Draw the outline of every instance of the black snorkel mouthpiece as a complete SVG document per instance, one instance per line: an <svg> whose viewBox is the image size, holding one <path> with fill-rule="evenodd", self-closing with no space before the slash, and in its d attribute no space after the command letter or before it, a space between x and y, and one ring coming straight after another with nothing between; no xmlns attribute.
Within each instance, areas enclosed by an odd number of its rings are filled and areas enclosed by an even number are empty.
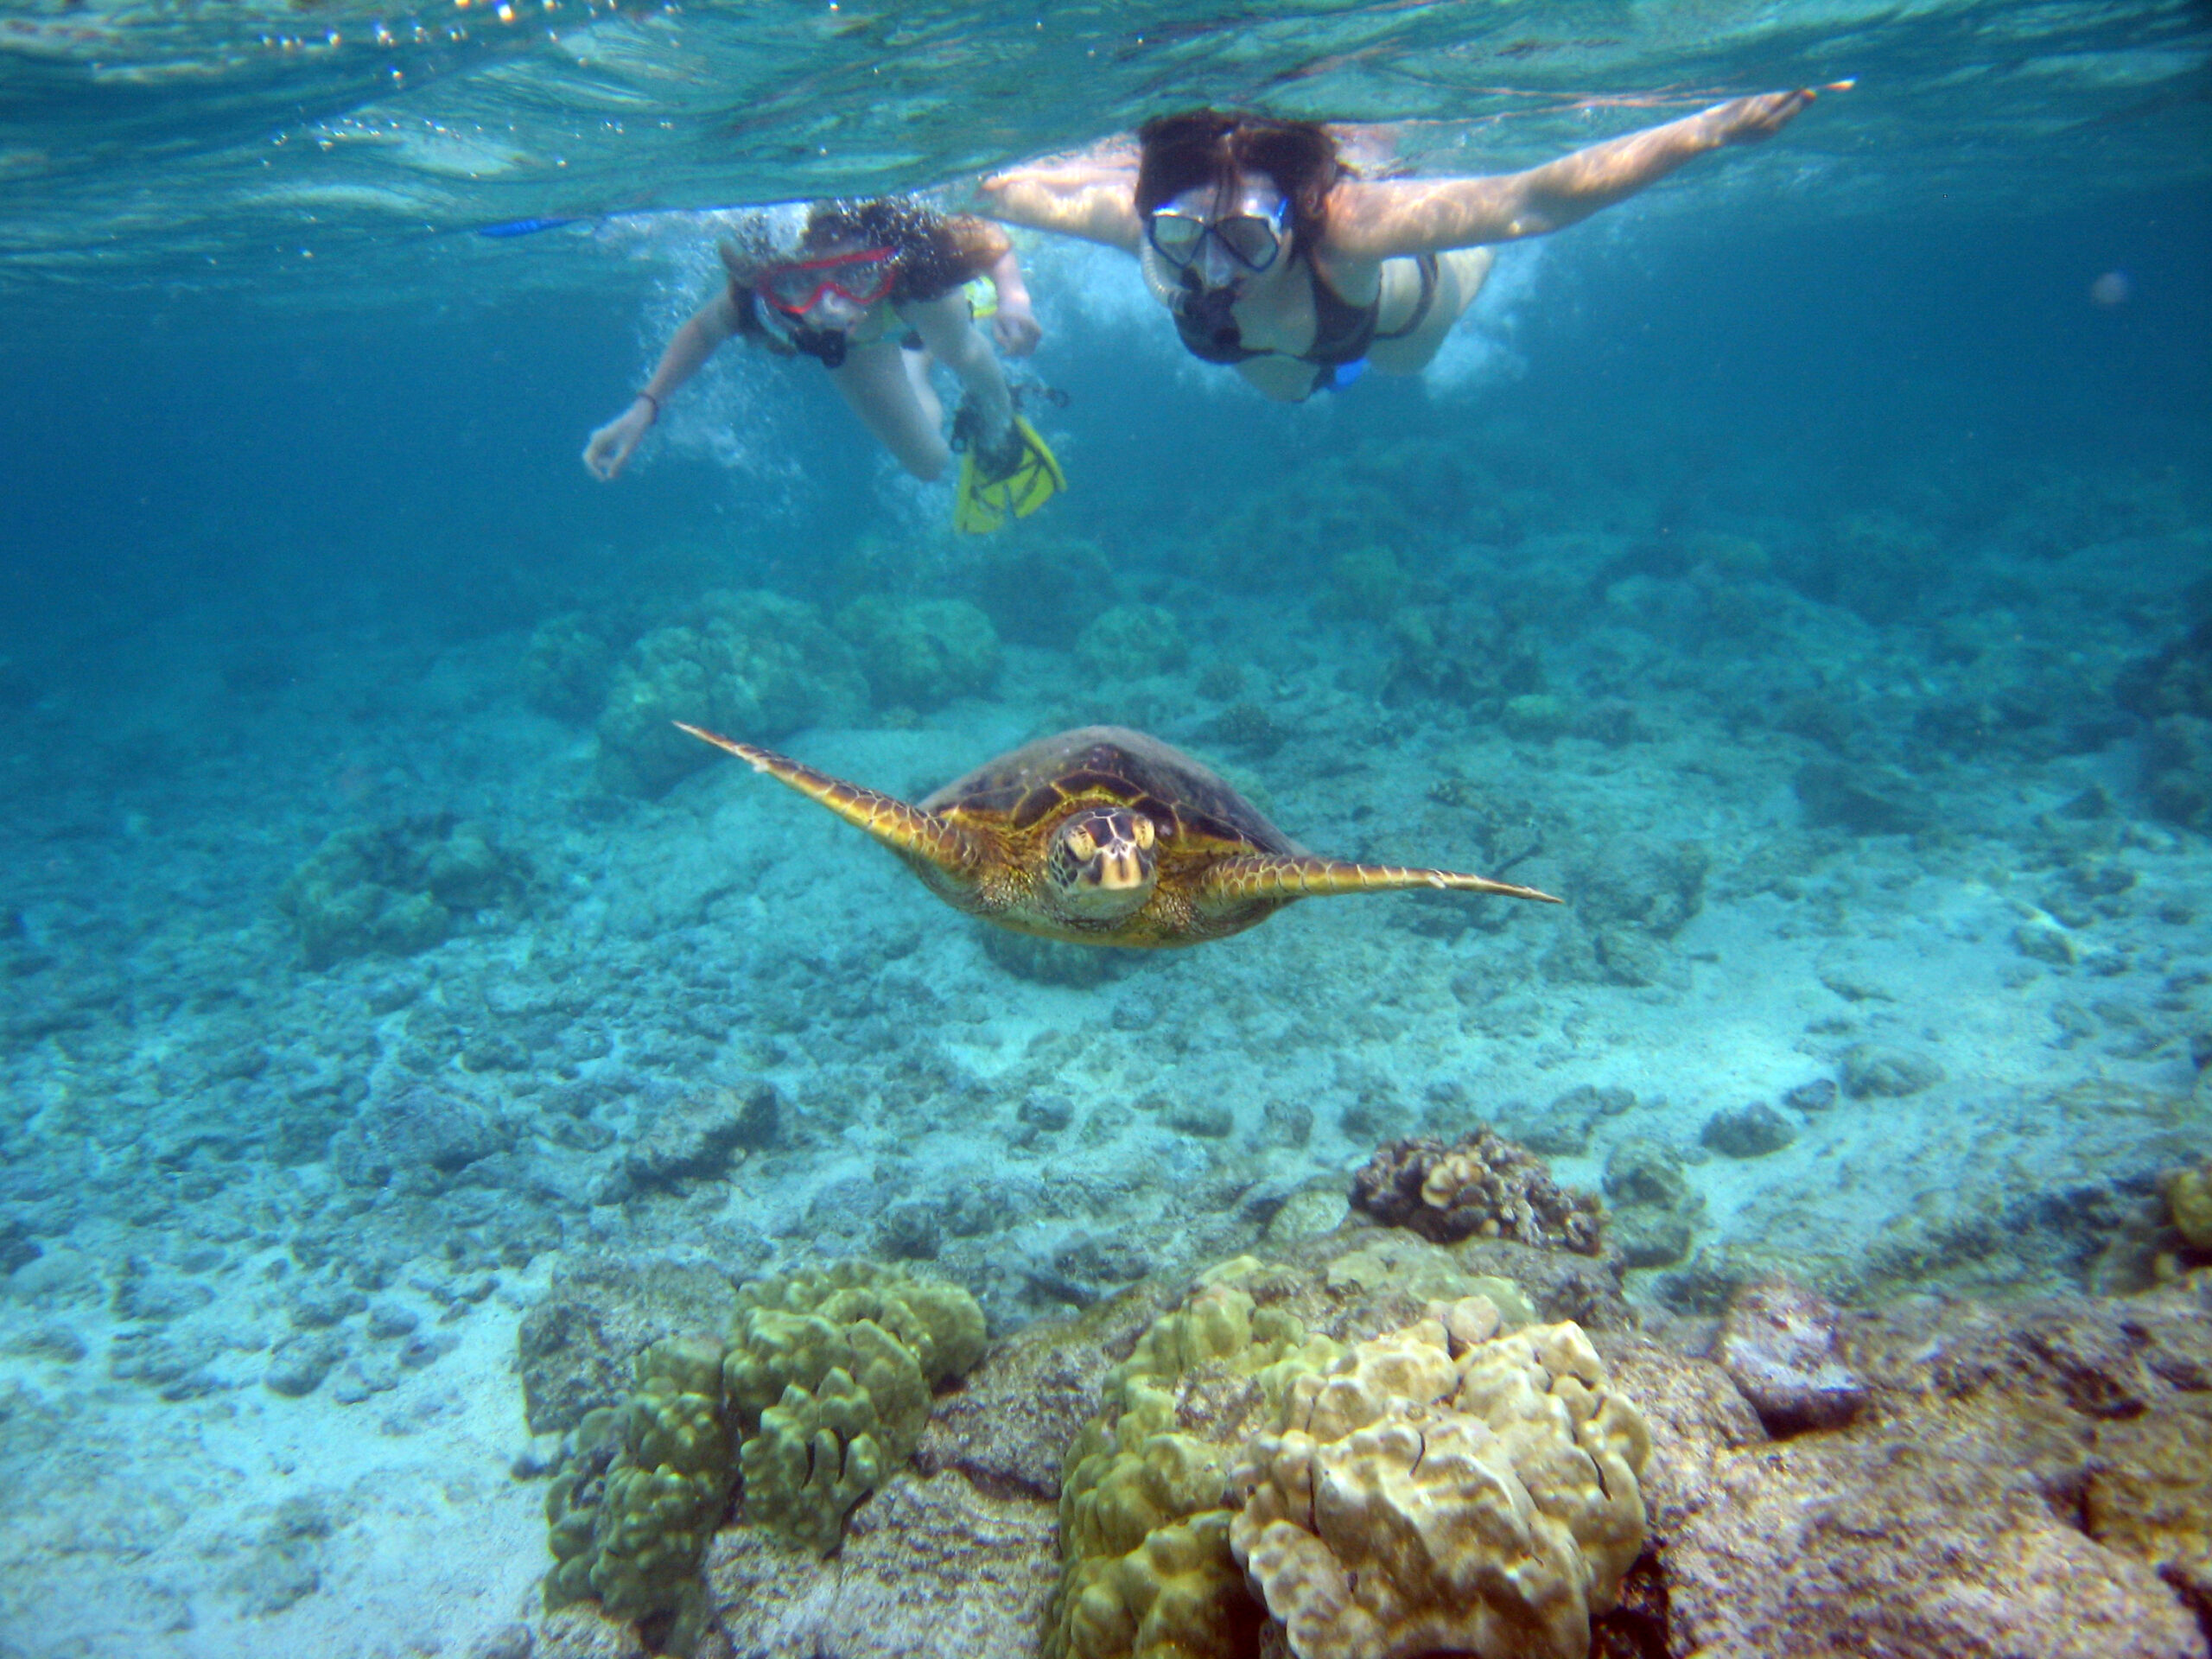
<svg viewBox="0 0 2212 1659"><path fill-rule="evenodd" d="M1194 270L1186 267L1180 275L1182 289L1178 308L1184 318L1219 351L1233 351L1241 346L1241 330L1233 314L1240 284L1216 287L1204 283Z"/></svg>
<svg viewBox="0 0 2212 1659"><path fill-rule="evenodd" d="M846 358L849 342L845 332L835 329L819 329L803 325L789 328L787 332L790 343L796 351L816 358L828 369L835 369L842 365Z"/></svg>

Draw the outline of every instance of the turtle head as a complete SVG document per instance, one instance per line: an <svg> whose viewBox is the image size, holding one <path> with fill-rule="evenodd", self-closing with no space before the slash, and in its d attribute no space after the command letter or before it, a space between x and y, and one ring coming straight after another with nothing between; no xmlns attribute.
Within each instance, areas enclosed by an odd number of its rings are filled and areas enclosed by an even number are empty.
<svg viewBox="0 0 2212 1659"><path fill-rule="evenodd" d="M1047 851L1046 880L1057 908L1082 921L1111 923L1139 910L1150 897L1156 881L1155 829L1151 819L1122 806L1092 806L1071 814L1054 830Z"/></svg>

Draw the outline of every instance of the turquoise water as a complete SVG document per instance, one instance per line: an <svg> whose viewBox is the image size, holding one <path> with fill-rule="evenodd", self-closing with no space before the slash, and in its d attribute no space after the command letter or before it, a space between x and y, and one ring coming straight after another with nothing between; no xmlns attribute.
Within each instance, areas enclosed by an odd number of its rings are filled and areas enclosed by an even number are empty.
<svg viewBox="0 0 2212 1659"><path fill-rule="evenodd" d="M13 7L0 24L0 1655L480 1654L531 1610L558 1412L524 1414L531 1330L586 1300L576 1276L754 1275L831 1256L915 1261L968 1286L1001 1332L1266 1242L1280 1217L1319 1216L1379 1141L1494 1122L1614 1202L1630 1300L1693 1319L1777 1264L1842 1299L2131 1287L2152 1270L2158 1173L2206 1151L2212 1026L2212 153L2200 7L1286 7L1192 22L1182 8L554 7ZM1575 229L1513 249L1431 372L1284 409L1185 357L1126 258L1024 238L1046 343L1020 372L1066 396L1032 406L1071 476L1068 495L999 537L955 538L947 486L914 484L864 442L815 368L724 350L611 486L577 460L713 284L715 209L827 192L938 188L1202 100L1384 126L1410 168L1502 171L1739 92L1853 78L1764 147L1712 156ZM1162 956L1039 951L956 916L861 837L734 762L657 743L734 672L714 632L737 629L763 741L909 799L1034 734L1105 720L1199 753L1319 851L1506 874L1567 898L1563 910L1427 894L1299 906L1243 938ZM883 632L883 604L926 635L952 601L966 644L933 656ZM1656 1158L1688 1196L1655 1206L1621 1173ZM769 1087L773 1127L731 1115Z"/></svg>

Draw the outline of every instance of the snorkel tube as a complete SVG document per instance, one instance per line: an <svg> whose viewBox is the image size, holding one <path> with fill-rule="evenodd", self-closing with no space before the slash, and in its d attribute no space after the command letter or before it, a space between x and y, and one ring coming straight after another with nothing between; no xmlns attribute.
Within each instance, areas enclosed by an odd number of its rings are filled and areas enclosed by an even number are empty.
<svg viewBox="0 0 2212 1659"><path fill-rule="evenodd" d="M1235 351L1241 344L1241 332L1232 309L1243 290L1241 279L1224 286L1207 286L1193 265L1174 270L1147 238L1140 244L1139 257L1143 280L1154 297L1220 351Z"/></svg>

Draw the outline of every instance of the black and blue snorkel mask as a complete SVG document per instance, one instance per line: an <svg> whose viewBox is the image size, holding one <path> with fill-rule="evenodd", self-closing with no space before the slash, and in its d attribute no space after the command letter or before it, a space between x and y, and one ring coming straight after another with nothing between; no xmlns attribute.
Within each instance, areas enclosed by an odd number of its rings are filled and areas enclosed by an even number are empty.
<svg viewBox="0 0 2212 1659"><path fill-rule="evenodd" d="M1204 217L1166 207L1148 216L1139 258L1147 286L1157 299L1174 312L1185 331L1208 342L1215 352L1228 355L1240 349L1240 331L1232 310L1241 296L1246 275L1270 270L1280 261L1287 236L1291 209L1285 197L1268 214L1245 213ZM1230 281L1208 283L1205 269L1210 263L1227 265ZM1209 238L1217 244L1224 258L1211 262L1204 257Z"/></svg>
<svg viewBox="0 0 2212 1659"><path fill-rule="evenodd" d="M1147 218L1146 234L1148 245L1169 266L1178 270L1187 283L1195 278L1199 285L1205 286L1198 268L1206 240L1212 238L1234 264L1254 275L1270 270L1280 257L1287 232L1291 210L1289 200L1283 197L1271 214L1240 213L1205 218L1170 208L1159 209Z"/></svg>

